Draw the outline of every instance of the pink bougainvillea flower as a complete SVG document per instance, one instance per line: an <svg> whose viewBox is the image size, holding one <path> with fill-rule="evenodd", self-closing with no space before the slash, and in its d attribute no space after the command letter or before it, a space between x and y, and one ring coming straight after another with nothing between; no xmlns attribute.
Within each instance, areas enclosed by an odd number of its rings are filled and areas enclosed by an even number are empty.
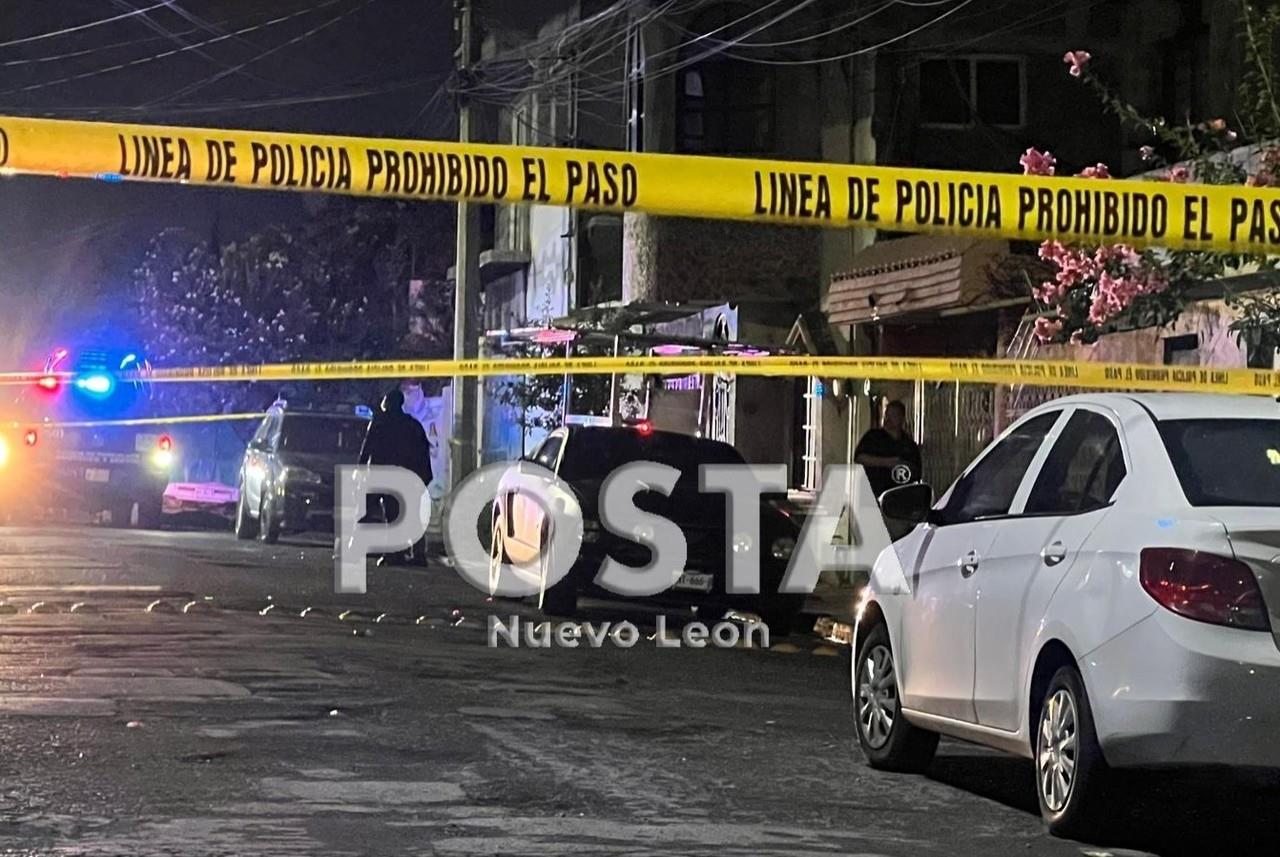
<svg viewBox="0 0 1280 857"><path fill-rule="evenodd" d="M1032 147L1026 150L1018 161L1023 167L1025 175L1040 175L1051 176L1055 174L1056 160L1049 151L1042 152Z"/></svg>
<svg viewBox="0 0 1280 857"><path fill-rule="evenodd" d="M1154 157L1155 151L1153 147L1149 145L1144 145L1139 148L1139 155L1143 161L1149 161Z"/></svg>
<svg viewBox="0 0 1280 857"><path fill-rule="evenodd" d="M1069 250L1060 241L1052 240L1044 240L1039 248L1038 255L1042 260L1056 262Z"/></svg>
<svg viewBox="0 0 1280 857"><path fill-rule="evenodd" d="M1188 167L1184 165L1175 165L1169 171L1167 175L1167 181L1178 183L1183 183L1188 181L1190 177L1190 172Z"/></svg>
<svg viewBox="0 0 1280 857"><path fill-rule="evenodd" d="M1035 322L1034 330L1034 334L1040 342L1048 342L1058 335L1063 330L1063 322L1059 319L1052 319L1045 317L1038 317Z"/></svg>
<svg viewBox="0 0 1280 857"><path fill-rule="evenodd" d="M1081 172L1077 174L1078 177L1107 179L1111 177L1108 166L1102 163L1097 163L1096 165L1084 168Z"/></svg>
<svg viewBox="0 0 1280 857"><path fill-rule="evenodd" d="M1082 75L1084 68L1092 58L1091 54L1086 51L1071 51L1064 54L1063 61L1070 66L1069 73L1074 77L1079 77Z"/></svg>

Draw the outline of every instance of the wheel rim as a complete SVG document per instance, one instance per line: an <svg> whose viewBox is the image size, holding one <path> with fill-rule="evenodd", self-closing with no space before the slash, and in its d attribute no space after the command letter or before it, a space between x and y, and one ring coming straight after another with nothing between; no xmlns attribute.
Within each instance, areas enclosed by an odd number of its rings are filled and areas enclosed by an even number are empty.
<svg viewBox="0 0 1280 857"><path fill-rule="evenodd" d="M865 741L875 750L883 747L891 736L898 712L898 703L895 672L891 653L886 645L875 645L863 654L859 669L858 710L859 727Z"/></svg>
<svg viewBox="0 0 1280 857"><path fill-rule="evenodd" d="M1049 699L1041 711L1038 738L1037 761L1038 781L1041 799L1051 812L1060 812L1065 808L1072 795L1078 758L1078 737L1076 703L1069 690L1060 687Z"/></svg>

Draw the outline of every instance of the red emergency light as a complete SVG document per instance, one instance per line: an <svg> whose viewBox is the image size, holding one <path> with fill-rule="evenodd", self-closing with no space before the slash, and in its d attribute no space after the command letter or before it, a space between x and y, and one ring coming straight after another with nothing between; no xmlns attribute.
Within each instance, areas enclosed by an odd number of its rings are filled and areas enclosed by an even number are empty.
<svg viewBox="0 0 1280 857"><path fill-rule="evenodd" d="M48 391L56 391L60 385L58 377L51 375L46 375L39 378L36 383L41 388Z"/></svg>
<svg viewBox="0 0 1280 857"><path fill-rule="evenodd" d="M162 435L158 440L158 447L160 451L165 452L171 451L173 447L173 439L168 435Z"/></svg>
<svg viewBox="0 0 1280 857"><path fill-rule="evenodd" d="M38 433L35 429L29 429L25 432L23 440L26 446L33 447L37 444L39 438Z"/></svg>

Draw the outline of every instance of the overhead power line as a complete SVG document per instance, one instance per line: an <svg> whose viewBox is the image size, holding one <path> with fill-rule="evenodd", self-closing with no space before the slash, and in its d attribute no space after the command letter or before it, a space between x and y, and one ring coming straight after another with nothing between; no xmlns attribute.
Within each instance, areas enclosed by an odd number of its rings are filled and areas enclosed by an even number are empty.
<svg viewBox="0 0 1280 857"><path fill-rule="evenodd" d="M83 24L43 33L10 40L0 43L0 48L4 48L53 38L94 28L140 15L144 15L149 12L169 5L169 0L164 0L150 6L132 10L112 16Z"/></svg>
<svg viewBox="0 0 1280 857"><path fill-rule="evenodd" d="M360 4L327 20L315 27L281 44L262 52L251 58L235 66L227 68L203 80L188 85L165 97L152 102L151 105L163 103L175 98L190 94L214 83L232 74L238 73L252 64L312 37L356 13L361 11L373 4L377 0L364 0Z"/></svg>
<svg viewBox="0 0 1280 857"><path fill-rule="evenodd" d="M932 19L902 33L874 44L843 53L829 56L793 60L750 57L726 52L726 56L740 61L775 66L802 66L822 64L839 61L877 51L910 37L931 27L971 4L975 0L961 0L958 4L936 16Z"/></svg>
<svg viewBox="0 0 1280 857"><path fill-rule="evenodd" d="M199 42L155 54L68 76L0 91L0 95L11 95L16 93L34 91L135 67L193 51L211 44L222 42L250 32L266 29L334 5L342 0L327 0L327 2L268 20L262 23L240 28L234 31Z"/></svg>

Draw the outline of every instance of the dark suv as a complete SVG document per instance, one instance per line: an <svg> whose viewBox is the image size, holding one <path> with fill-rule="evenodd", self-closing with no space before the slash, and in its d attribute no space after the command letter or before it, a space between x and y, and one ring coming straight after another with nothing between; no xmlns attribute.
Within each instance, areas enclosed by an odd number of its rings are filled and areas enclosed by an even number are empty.
<svg viewBox="0 0 1280 857"><path fill-rule="evenodd" d="M269 412L248 444L238 478L239 497L236 508L235 531L238 538L275 542L282 533L331 528L333 519L335 468L340 465L355 465L371 419L366 410L339 412L294 411L276 405Z"/></svg>
<svg viewBox="0 0 1280 857"><path fill-rule="evenodd" d="M569 488L582 511L584 537L579 557L567 576L545 593L543 605L550 614L572 615L580 595L606 599L620 598L598 587L593 581L606 555L632 568L645 565L652 555L645 545L605 529L597 512L601 483L617 468L630 462L647 461L673 466L681 473L669 497L656 491L640 491L635 498L636 507L674 521L684 534L688 550L685 571L668 591L640 600L656 605L697 606L700 617L713 614L716 621L730 608L758 614L775 634L786 634L799 613L805 596L780 594L778 590L800 532L801 522L783 495L762 495L760 507L760 593L754 594L726 593L726 496L719 493L699 493L698 484L700 464L744 464L742 456L729 444L656 430L644 423L626 427L568 427L555 430L527 460L553 471ZM514 490L514 469L500 483L491 521L491 548L494 558L524 566L540 561L551 523L538 504Z"/></svg>

